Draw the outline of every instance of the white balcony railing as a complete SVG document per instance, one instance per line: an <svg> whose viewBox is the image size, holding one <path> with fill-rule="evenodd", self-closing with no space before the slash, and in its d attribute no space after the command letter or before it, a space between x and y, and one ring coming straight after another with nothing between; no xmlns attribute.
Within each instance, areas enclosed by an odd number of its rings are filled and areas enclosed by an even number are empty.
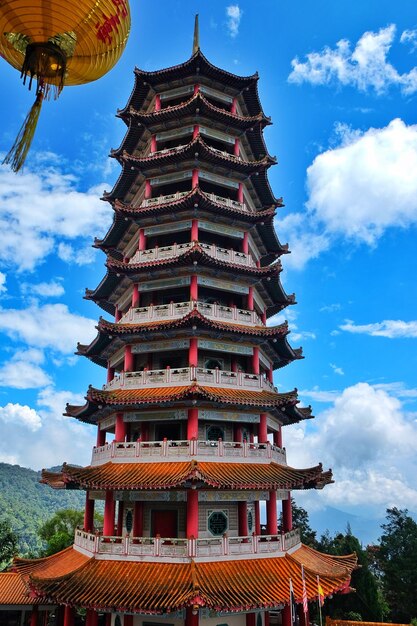
<svg viewBox="0 0 417 626"><path fill-rule="evenodd" d="M129 263L134 264L162 260L169 258L175 258L194 247L194 243L188 242L189 243L175 244L138 251L130 258ZM210 256L218 260L251 267L256 267L256 264L251 255L229 249L223 248L211 244L199 243L200 247Z"/></svg>
<svg viewBox="0 0 417 626"><path fill-rule="evenodd" d="M200 367L185 367L183 368L169 368L158 370L147 370L135 372L121 372L111 381L103 386L103 390L126 389L153 388L168 386L185 386L196 382L206 386L224 388L236 388L244 390L257 391L266 390L276 392L277 390L263 375L249 374L250 373L207 369Z"/></svg>
<svg viewBox="0 0 417 626"><path fill-rule="evenodd" d="M131 537L103 536L76 529L75 534L74 546L84 551L102 558L109 556L125 557L131 560L142 560L160 558L179 559L183 560L193 558L201 559L217 557L266 556L282 554L301 542L298 528L283 535L271 535L236 537L224 536L220 537L191 539L179 538L143 537Z"/></svg>
<svg viewBox="0 0 417 626"><path fill-rule="evenodd" d="M141 207L146 207L155 206L160 204L164 204L176 201L189 194L191 191L185 191L183 192L178 192L166 195L162 195L155 197L144 199L141 204Z"/></svg>
<svg viewBox="0 0 417 626"><path fill-rule="evenodd" d="M165 461L187 461L192 458L207 461L216 461L221 459L222 462L246 462L266 463L273 461L282 465L286 465L286 450L278 447L269 442L263 443L212 441L190 440L174 441L165 439L161 441L111 442L93 448L91 465L97 465L108 462L146 462L161 458Z"/></svg>
<svg viewBox="0 0 417 626"><path fill-rule="evenodd" d="M190 194L191 190L188 191L180 192L144 199L141 204L142 208L173 202L179 200L186 195ZM244 203L217 195L213 193L206 193L205 195L213 201L224 206L248 212L253 212L250 207Z"/></svg>
<svg viewBox="0 0 417 626"><path fill-rule="evenodd" d="M210 319L237 324L259 326L263 325L262 321L255 311L250 311L234 307L229 307L224 305L190 301L190 302L171 303L138 308L131 308L120 320L120 324L135 324L160 320L175 320L183 317L189 313L195 308L206 317Z"/></svg>

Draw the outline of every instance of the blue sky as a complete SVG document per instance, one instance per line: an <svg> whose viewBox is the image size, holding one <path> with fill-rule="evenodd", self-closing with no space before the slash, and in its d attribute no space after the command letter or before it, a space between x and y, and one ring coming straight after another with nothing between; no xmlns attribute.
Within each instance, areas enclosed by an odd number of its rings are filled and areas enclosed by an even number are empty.
<svg viewBox="0 0 417 626"><path fill-rule="evenodd" d="M278 212L276 225L281 242L289 241L292 254L284 259L283 281L287 292L296 291L298 305L284 312L292 327L291 342L296 347L302 344L306 358L276 373L275 380L282 391L296 387L304 404L312 404L316 420L286 429L284 436L291 465L306 466L321 461L334 469L336 484L318 493L305 494L297 500L312 512L325 511L330 507L367 519L380 519L389 505L417 511L416 467L417 427L416 339L417 257L415 248L417 213L417 21L414 2L299 1L290 3L267 0L230 2L193 0L133 1L132 31L125 53L116 67L100 81L81 87L65 88L59 100L45 103L30 156L19 176L0 166L0 357L0 460L37 468L65 462L88 463L94 432L61 416L66 402L80 403L89 383L99 387L104 381L104 371L73 355L78 340L84 343L95 337L94 325L101 311L83 299L84 287L96 287L104 272L104 255L90 247L93 237L104 235L111 220L111 209L98 199L104 189L111 190L120 168L106 155L122 141L126 127L114 114L125 105L132 89L134 65L150 71L185 61L191 54L194 13L199 12L201 49L211 62L239 75L260 74L260 95L264 110L275 123L264 132L270 153L278 157L279 165L270 170L270 180L277 196L283 195L286 207ZM1 60L2 122L0 128L0 154L8 150L34 98L20 83L18 73Z"/></svg>

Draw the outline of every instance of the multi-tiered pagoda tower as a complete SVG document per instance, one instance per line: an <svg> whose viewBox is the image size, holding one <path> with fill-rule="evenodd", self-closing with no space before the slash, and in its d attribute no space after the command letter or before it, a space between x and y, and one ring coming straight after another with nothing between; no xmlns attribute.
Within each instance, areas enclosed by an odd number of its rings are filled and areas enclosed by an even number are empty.
<svg viewBox="0 0 417 626"><path fill-rule="evenodd" d="M107 382L102 389L88 388L85 406L67 406L67 415L97 426L97 440L89 467L64 466L59 474L44 471L42 480L55 488L82 489L86 492L84 527L76 532L74 546L57 555L36 561L16 560L11 575L28 609L34 604L31 625L35 625L41 612L56 604L57 625L72 626L75 608L87 608L86 624L110 625L268 626L271 611L280 612L283 626L290 626L289 592L291 579L303 626L309 616L302 609L302 566L309 600L318 599L317 575L325 596L347 587L356 558L324 556L301 544L298 531L292 527L291 491L323 487L331 481L331 473L318 466L299 470L287 465L282 428L311 417L309 409L299 408L296 390L281 394L274 385L273 372L302 356L287 343L288 324L267 327L267 319L295 302L280 285L281 256L289 250L278 241L272 226L276 207L282 206L269 187L266 170L275 163L264 144L263 128L271 122L262 111L257 89L258 76L237 77L210 64L196 44L191 59L180 65L152 73L136 69L134 89L125 108L118 112L128 129L120 147L112 152L123 168L113 190L104 197L114 208L114 221L105 238L94 243L107 255L105 278L85 296L99 305L108 316L99 320L97 336L90 345L79 345L78 352L107 370ZM104 500L104 528L93 528L94 505ZM278 527L278 510L282 507L282 526Z"/></svg>

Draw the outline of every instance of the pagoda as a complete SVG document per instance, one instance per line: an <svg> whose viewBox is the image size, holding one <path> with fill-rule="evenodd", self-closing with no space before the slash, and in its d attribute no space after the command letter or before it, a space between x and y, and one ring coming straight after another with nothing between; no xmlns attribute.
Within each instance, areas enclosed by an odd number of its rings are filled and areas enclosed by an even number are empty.
<svg viewBox="0 0 417 626"><path fill-rule="evenodd" d="M106 274L98 286L85 295L106 313L99 319L96 338L88 345L78 345L78 352L106 370L108 379L101 390L89 386L84 406L67 406L66 415L97 427L97 439L89 467L64 464L60 472L43 471L42 481L56 489L80 489L86 491L84 526L76 531L73 546L52 556L35 560L15 559L10 571L0 575L0 608L19 609L32 626L43 626L48 616L56 626L78 625L77 609L85 609L85 624L113 626L268 626L272 618L285 626L291 626L290 583L293 589L301 626L309 624L305 601L318 601L318 580L325 596L347 590L356 556L338 557L321 554L301 543L299 531L292 526L291 491L322 488L332 481L332 474L320 465L300 470L287 465L282 428L312 417L310 408L299 408L296 390L282 393L274 386L273 371L303 357L300 349L289 346L287 323L267 326L267 320L296 301L280 285L281 257L290 251L277 238L273 226L275 211L283 203L273 195L266 170L276 163L264 144L263 129L272 122L263 112L258 95L258 74L242 78L213 66L200 51L196 27L192 57L181 65L150 72L134 69L135 84L127 105L117 113L128 129L120 147L110 153L122 166L113 190L103 196L114 210L114 220L106 236L93 244L106 254ZM97 501L104 501L104 528L94 528L94 508Z"/></svg>

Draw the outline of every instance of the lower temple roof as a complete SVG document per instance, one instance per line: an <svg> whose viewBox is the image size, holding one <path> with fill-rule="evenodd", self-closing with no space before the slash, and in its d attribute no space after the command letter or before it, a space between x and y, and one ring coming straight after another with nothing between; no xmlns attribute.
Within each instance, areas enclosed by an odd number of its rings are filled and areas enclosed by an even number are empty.
<svg viewBox="0 0 417 626"><path fill-rule="evenodd" d="M289 582L291 578L296 601L302 603L302 566L304 571L308 599L312 601L318 598L317 575L325 597L342 590L348 590L352 570L356 567L357 559L355 554L340 557L322 554L300 543L298 548L279 557L256 558L207 562L166 563L95 559L80 554L73 548L69 548L58 554L35 561L18 559L14 564L15 576L20 575L29 593L44 604L52 603L103 610L130 612L146 614L159 614L175 612L189 606L197 609L203 607L218 611L237 611L270 608L289 603ZM0 574L0 604L4 604L4 594L9 574ZM16 598L19 604L25 604L23 593L21 598Z"/></svg>
<svg viewBox="0 0 417 626"><path fill-rule="evenodd" d="M70 488L128 490L183 488L191 481L200 481L209 487L228 489L266 489L271 490L280 489L289 490L298 489L321 488L332 482L332 470L324 471L321 465L305 469L298 469L272 462L268 464L242 463L201 462L192 460L183 462L178 461L146 463L116 463L110 462L97 466L77 467L64 464L61 472L50 472L43 469L41 482L46 483L55 488Z"/></svg>

